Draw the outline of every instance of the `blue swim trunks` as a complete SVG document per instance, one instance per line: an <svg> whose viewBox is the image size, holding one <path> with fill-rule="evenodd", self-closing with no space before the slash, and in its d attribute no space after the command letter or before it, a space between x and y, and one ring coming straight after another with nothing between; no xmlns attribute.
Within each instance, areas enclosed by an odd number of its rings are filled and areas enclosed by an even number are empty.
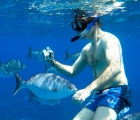
<svg viewBox="0 0 140 120"><path fill-rule="evenodd" d="M93 97L92 98L86 105L85 107L89 109L94 112L95 112L97 107L102 106L107 106L115 110L118 115L122 109L126 107L130 107L131 105L131 93L127 85L122 85L120 86L114 87L100 91Z"/></svg>

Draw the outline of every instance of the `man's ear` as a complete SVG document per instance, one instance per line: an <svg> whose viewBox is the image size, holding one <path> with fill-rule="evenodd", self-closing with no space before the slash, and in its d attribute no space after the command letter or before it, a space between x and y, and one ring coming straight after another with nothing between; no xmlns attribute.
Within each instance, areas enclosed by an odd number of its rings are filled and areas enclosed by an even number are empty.
<svg viewBox="0 0 140 120"><path fill-rule="evenodd" d="M97 24L99 28L100 26L99 22L98 24Z"/></svg>
<svg viewBox="0 0 140 120"><path fill-rule="evenodd" d="M102 24L100 19L98 23L97 21L97 23L100 28Z"/></svg>
<svg viewBox="0 0 140 120"><path fill-rule="evenodd" d="M95 26L98 26L98 24L99 23L95 22Z"/></svg>

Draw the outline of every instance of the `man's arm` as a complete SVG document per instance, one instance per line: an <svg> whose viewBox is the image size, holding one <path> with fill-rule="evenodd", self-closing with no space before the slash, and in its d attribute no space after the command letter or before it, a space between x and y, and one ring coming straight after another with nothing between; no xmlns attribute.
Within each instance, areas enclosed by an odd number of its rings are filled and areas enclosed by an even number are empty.
<svg viewBox="0 0 140 120"><path fill-rule="evenodd" d="M83 69L87 64L87 59L86 54L84 49L83 49L80 56L79 57L72 66L65 65L60 63L57 61L55 61L55 64L53 66L56 70L63 74L67 76L72 77L76 76L77 74L83 70Z"/></svg>
<svg viewBox="0 0 140 120"><path fill-rule="evenodd" d="M92 92L92 91L96 91L105 89L109 87L114 86L116 85L118 81L114 81L113 78L117 76L121 71L121 64L122 60L121 59L122 55L121 51L121 47L118 41L114 41L116 42L109 40L111 41L107 42L104 48L105 50L106 59L108 63L108 66L100 76L96 79L88 86L85 88L88 90Z"/></svg>

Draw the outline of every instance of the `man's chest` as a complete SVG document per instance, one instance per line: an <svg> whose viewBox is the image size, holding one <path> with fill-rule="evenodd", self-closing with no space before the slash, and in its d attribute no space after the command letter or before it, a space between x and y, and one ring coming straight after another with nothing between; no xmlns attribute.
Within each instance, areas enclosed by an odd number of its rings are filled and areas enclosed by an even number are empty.
<svg viewBox="0 0 140 120"><path fill-rule="evenodd" d="M95 47L91 49L87 52L87 60L88 64L92 67L97 66L104 63L106 60L105 52L103 48L100 46L96 47L95 49Z"/></svg>

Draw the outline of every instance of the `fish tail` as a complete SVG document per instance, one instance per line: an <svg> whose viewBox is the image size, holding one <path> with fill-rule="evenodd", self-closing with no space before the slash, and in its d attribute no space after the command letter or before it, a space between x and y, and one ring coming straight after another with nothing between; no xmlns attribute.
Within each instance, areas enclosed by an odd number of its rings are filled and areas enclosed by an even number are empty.
<svg viewBox="0 0 140 120"><path fill-rule="evenodd" d="M69 52L66 50L65 52L65 56L64 60L67 60L70 56Z"/></svg>
<svg viewBox="0 0 140 120"><path fill-rule="evenodd" d="M16 80L16 87L14 93L14 95L17 94L18 91L22 89L24 84L25 84L25 81L22 80L16 72L14 72Z"/></svg>
<svg viewBox="0 0 140 120"><path fill-rule="evenodd" d="M28 49L29 47L29 52L27 57L30 59L32 55L32 49L29 45Z"/></svg>

